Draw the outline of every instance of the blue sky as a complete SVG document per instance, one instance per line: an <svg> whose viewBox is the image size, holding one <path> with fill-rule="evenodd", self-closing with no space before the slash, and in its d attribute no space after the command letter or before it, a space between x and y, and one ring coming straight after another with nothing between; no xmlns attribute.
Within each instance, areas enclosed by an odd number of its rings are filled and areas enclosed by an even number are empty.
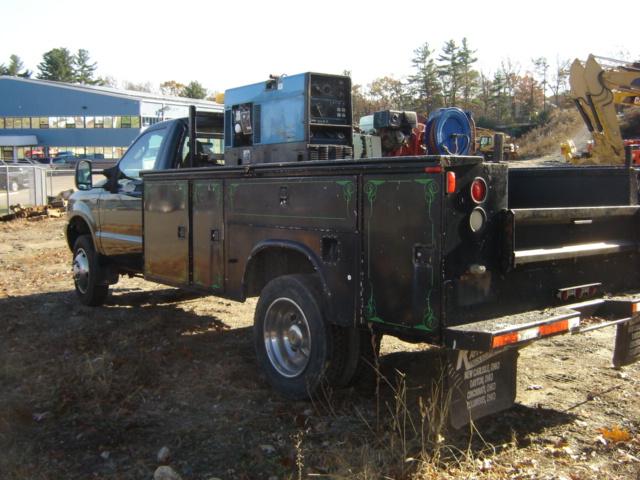
<svg viewBox="0 0 640 480"><path fill-rule="evenodd" d="M557 57L565 59L584 58L590 53L618 57L622 54L634 58L640 55L633 21L628 19L636 10L630 1L602 3L593 1L571 2L540 0L533 2L485 0L429 1L420 2L323 0L309 1L164 1L111 0L107 2L67 0L0 0L0 62L7 62L11 53L19 55L29 69L35 70L44 52L56 47L86 48L97 63L99 75L135 82L149 81L156 86L164 80L199 81L210 90L218 90L262 80L272 73L296 73L307 71L334 73L350 70L355 83L365 84L377 77L389 75L401 78L411 73L412 51L426 41L438 51L446 40L466 37L479 58L478 67L486 73L494 72L506 58L520 65L521 73L531 68L531 58L544 55L553 66Z"/></svg>

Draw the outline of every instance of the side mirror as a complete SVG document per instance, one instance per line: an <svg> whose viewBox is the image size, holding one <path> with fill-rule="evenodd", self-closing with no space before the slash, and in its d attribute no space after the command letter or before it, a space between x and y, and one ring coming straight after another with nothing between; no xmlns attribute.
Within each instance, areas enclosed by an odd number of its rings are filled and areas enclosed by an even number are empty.
<svg viewBox="0 0 640 480"><path fill-rule="evenodd" d="M78 190L89 190L93 188L92 181L92 163L88 160L84 159L80 160L76 163L75 174L75 185Z"/></svg>

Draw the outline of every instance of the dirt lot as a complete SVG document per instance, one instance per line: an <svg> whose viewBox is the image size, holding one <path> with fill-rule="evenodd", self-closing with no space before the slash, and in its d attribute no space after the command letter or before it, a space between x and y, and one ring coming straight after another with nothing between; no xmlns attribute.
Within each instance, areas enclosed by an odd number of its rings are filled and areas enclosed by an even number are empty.
<svg viewBox="0 0 640 480"><path fill-rule="evenodd" d="M256 368L251 337L253 302L240 304L211 297L202 299L138 279L124 279L115 287L106 307L93 309L81 306L75 298L69 273L69 255L62 232L64 220L18 221L0 225L0 479L151 479L158 465L157 454L162 446L170 448L169 464L185 479L363 478L640 479L640 365L614 370L610 366L613 329L538 343L521 351L517 405L507 412L477 422L474 431L446 432L429 421L429 366L434 364L434 353L420 345L408 345L386 337L383 344L382 368L394 389L382 382L378 396L347 389L313 402L286 402L272 392ZM403 383L396 371L407 373Z"/></svg>

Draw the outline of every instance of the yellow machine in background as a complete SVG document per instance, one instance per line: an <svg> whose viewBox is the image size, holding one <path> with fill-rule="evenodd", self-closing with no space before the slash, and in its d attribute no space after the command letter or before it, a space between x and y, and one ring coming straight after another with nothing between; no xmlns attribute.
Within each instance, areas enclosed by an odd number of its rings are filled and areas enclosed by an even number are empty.
<svg viewBox="0 0 640 480"><path fill-rule="evenodd" d="M493 159L495 147L494 142L495 135L499 135L503 137L503 160L512 160L518 157L519 146L513 142L513 139L509 136L503 133L484 128L476 127L476 153L480 153L488 160Z"/></svg>
<svg viewBox="0 0 640 480"><path fill-rule="evenodd" d="M640 96L640 69L636 64L590 55L586 62L575 59L570 70L570 93L583 119L593 138L593 148L590 156L578 156L564 153L570 146L565 146L563 153L573 164L623 164L625 160L625 145L633 145L640 144L640 140L623 139L620 130L616 105L634 104ZM640 162L640 150L632 156L634 164Z"/></svg>

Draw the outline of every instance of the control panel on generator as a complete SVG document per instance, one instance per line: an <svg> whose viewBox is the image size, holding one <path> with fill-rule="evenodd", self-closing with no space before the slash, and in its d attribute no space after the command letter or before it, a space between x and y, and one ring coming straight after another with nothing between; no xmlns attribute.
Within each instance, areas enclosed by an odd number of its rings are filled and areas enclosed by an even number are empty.
<svg viewBox="0 0 640 480"><path fill-rule="evenodd" d="M227 90L225 94L225 165L241 165L261 163L274 163L318 160L353 159L351 80L346 76L321 74L309 72L290 76L272 76L267 81Z"/></svg>

